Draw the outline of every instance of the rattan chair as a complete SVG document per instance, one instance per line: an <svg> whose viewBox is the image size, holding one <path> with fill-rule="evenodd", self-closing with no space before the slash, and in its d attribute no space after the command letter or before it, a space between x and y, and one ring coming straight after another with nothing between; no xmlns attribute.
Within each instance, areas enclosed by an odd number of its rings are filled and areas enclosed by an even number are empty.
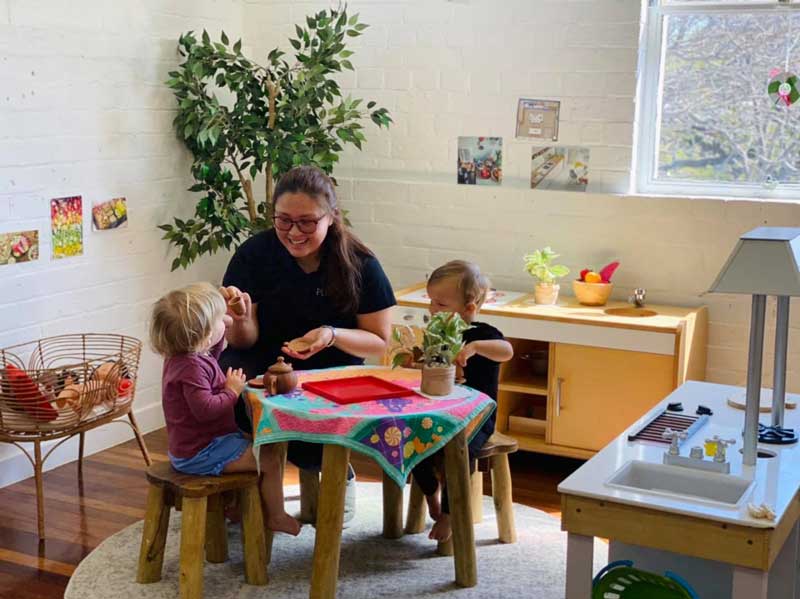
<svg viewBox="0 0 800 599"><path fill-rule="evenodd" d="M85 432L112 421L125 422L132 428L147 465L152 464L145 443L132 411L142 344L135 338L123 335L90 333L55 336L0 349L0 441L17 446L32 464L36 483L38 532L40 540L44 539L44 506L42 474L44 463L56 448L74 436L79 436L78 475L81 481ZM42 443L58 440L43 455ZM20 443L33 443L33 458L28 450Z"/></svg>

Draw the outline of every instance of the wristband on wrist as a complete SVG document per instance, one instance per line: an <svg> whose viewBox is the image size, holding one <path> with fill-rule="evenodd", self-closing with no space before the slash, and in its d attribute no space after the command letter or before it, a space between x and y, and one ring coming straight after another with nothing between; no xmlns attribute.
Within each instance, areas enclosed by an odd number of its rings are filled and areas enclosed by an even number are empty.
<svg viewBox="0 0 800 599"><path fill-rule="evenodd" d="M322 328L326 328L330 330L331 332L331 338L330 340L324 348L328 348L334 345L336 338L336 328L330 325L322 325Z"/></svg>

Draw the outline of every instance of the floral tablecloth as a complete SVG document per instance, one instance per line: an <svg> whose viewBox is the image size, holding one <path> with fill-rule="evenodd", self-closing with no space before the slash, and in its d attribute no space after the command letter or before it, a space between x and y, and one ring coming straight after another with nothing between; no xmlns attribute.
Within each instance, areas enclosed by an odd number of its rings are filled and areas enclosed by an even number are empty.
<svg viewBox="0 0 800 599"><path fill-rule="evenodd" d="M466 386L456 385L452 394L442 397L430 397L419 394L420 370L369 366L350 366L339 368L298 371L299 382L296 390L288 394L268 396L264 390L247 386L245 394L252 412L254 427L254 446L291 440L337 444L373 457L398 485L404 485L408 474L421 460L440 449L461 430L465 429L469 440L495 408L495 402L486 395ZM417 390L416 395L345 405L341 405L303 389L302 382L361 376L371 375Z"/></svg>

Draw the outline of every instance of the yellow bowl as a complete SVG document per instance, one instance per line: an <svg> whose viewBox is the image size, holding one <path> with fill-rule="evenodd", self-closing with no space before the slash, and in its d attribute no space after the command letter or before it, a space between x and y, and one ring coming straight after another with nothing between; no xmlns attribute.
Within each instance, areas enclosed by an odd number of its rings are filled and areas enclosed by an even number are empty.
<svg viewBox="0 0 800 599"><path fill-rule="evenodd" d="M573 280L573 287L574 294L580 304L591 306L600 306L605 305L611 293L613 287L613 283L589 283L577 280Z"/></svg>

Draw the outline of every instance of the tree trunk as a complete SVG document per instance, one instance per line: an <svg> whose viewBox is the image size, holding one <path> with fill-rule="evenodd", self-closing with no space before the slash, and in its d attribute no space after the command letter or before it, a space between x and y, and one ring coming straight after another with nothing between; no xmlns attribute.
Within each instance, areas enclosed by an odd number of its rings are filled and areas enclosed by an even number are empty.
<svg viewBox="0 0 800 599"><path fill-rule="evenodd" d="M255 222L257 215L255 202L252 187L252 180L244 178L240 176L240 180L245 194L249 218L251 222Z"/></svg>
<svg viewBox="0 0 800 599"><path fill-rule="evenodd" d="M272 214L273 185L272 161L267 161L265 171L266 181L265 214L268 220ZM270 130L274 129L276 118L276 99L278 92L278 88L276 84L267 80L269 108L268 127Z"/></svg>
<svg viewBox="0 0 800 599"><path fill-rule="evenodd" d="M274 184L272 172L272 162L268 161L265 168L266 182L265 213L268 220L271 216L272 208L273 184Z"/></svg>

